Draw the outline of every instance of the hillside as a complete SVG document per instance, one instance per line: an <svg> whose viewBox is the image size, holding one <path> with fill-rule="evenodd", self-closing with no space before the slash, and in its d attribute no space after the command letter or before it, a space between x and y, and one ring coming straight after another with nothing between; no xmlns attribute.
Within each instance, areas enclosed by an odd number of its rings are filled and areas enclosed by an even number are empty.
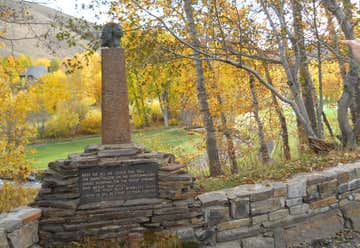
<svg viewBox="0 0 360 248"><path fill-rule="evenodd" d="M4 42L5 46L0 48L0 56L6 56L12 53L16 55L25 54L37 59L41 57L50 58L57 57L61 58L71 56L79 52L83 51L87 41L78 41L75 47L69 47L65 41L58 41L56 34L61 30L57 27L59 19L66 22L72 17L51 8L39 4L31 3L26 1L10 0L0 0L0 10L10 10L14 12L10 18L0 18L0 30L5 30L5 39L0 39L0 41ZM72 32L70 34L78 37L79 36Z"/></svg>

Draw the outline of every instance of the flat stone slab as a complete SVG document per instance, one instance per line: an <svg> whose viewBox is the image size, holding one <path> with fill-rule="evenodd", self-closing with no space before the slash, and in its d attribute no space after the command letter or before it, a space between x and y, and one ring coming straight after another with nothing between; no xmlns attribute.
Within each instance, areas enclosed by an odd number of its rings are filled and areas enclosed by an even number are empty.
<svg viewBox="0 0 360 248"><path fill-rule="evenodd" d="M352 202L343 207L343 209L344 217L348 220L350 220L351 226L353 229L358 230L360 229L360 203L358 202Z"/></svg>
<svg viewBox="0 0 360 248"><path fill-rule="evenodd" d="M221 206L228 202L228 199L225 193L221 191L217 191L215 192L211 192L199 195L197 198L200 201L204 207L216 205L220 205Z"/></svg>
<svg viewBox="0 0 360 248"><path fill-rule="evenodd" d="M29 223L14 231L13 232L8 234L8 238L12 247L15 248L26 248L31 246L39 241L38 232L38 222L32 222L34 223Z"/></svg>
<svg viewBox="0 0 360 248"><path fill-rule="evenodd" d="M267 238L259 236L260 237L255 237L247 238L242 240L242 248L274 248L274 239L272 238Z"/></svg>
<svg viewBox="0 0 360 248"><path fill-rule="evenodd" d="M231 242L227 242L216 244L215 248L241 248L241 244L240 241L229 241Z"/></svg>
<svg viewBox="0 0 360 248"><path fill-rule="evenodd" d="M10 216L10 215L2 219L0 219L0 228L2 228L7 232L12 232L17 229L21 227L22 223L22 219L19 219L21 218L14 216Z"/></svg>
<svg viewBox="0 0 360 248"><path fill-rule="evenodd" d="M22 209L17 213L16 214L17 217L21 219L23 224L26 224L34 221L39 219L41 216L42 211L40 209L36 208L26 208Z"/></svg>
<svg viewBox="0 0 360 248"><path fill-rule="evenodd" d="M337 209L338 210L332 210L326 213L317 215L309 218L302 222L294 225L285 230L285 236L287 240L287 246L294 246L298 245L303 242L321 239L325 238L330 237L341 231L344 227L344 221L342 217L341 211Z"/></svg>
<svg viewBox="0 0 360 248"><path fill-rule="evenodd" d="M8 245L7 237L6 233L4 229L0 229L0 247L3 248L9 248L9 243Z"/></svg>
<svg viewBox="0 0 360 248"><path fill-rule="evenodd" d="M307 181L306 177L301 176L289 180L288 183L288 198L297 198L302 197L306 195Z"/></svg>
<svg viewBox="0 0 360 248"><path fill-rule="evenodd" d="M98 157L101 158L117 157L128 156L132 156L137 154L138 153L138 149L132 149L127 148L127 149L110 150L106 150L100 151L98 153Z"/></svg>
<svg viewBox="0 0 360 248"><path fill-rule="evenodd" d="M274 189L270 186L266 186L261 184L247 184L245 185L241 185L237 187L234 188L234 193L237 197L241 197L250 196L250 201L255 201L264 200L273 196L273 193Z"/></svg>

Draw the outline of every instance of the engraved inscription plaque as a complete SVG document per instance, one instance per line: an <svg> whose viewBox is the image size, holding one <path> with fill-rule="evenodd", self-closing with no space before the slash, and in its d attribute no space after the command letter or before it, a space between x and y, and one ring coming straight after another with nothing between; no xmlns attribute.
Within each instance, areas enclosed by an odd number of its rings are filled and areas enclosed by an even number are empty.
<svg viewBox="0 0 360 248"><path fill-rule="evenodd" d="M116 200L124 200L142 198L147 198L158 197L159 193L158 178L158 166L155 162L151 164L144 164L126 165L112 166L108 167L104 166L85 168L80 168L80 199L81 203L85 203L101 201Z"/></svg>

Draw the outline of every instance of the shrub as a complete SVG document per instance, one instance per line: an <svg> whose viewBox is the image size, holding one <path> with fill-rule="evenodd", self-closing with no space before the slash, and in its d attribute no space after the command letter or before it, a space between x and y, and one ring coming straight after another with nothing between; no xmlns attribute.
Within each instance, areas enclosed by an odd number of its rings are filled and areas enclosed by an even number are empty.
<svg viewBox="0 0 360 248"><path fill-rule="evenodd" d="M0 189L0 213L3 212L7 212L11 210L20 206L26 205L34 201L35 198L38 192L38 189L31 188L18 185L19 184L4 183L3 187L1 188Z"/></svg>
<svg viewBox="0 0 360 248"><path fill-rule="evenodd" d="M170 126L174 126L178 125L178 121L177 118L172 118L169 120L169 124Z"/></svg>
<svg viewBox="0 0 360 248"><path fill-rule="evenodd" d="M80 126L82 132L86 134L96 134L100 132L101 124L101 111L97 109L95 109L88 112L83 120L81 121Z"/></svg>
<svg viewBox="0 0 360 248"><path fill-rule="evenodd" d="M45 136L48 137L54 138L63 137L68 137L72 136L76 133L76 129L79 124L79 115L66 109L62 109L62 111L60 111L53 115L50 120L46 123L45 132Z"/></svg>
<svg viewBox="0 0 360 248"><path fill-rule="evenodd" d="M160 105L158 101L150 101L147 106L149 109L148 113L149 112L150 113L152 122L154 123L158 123L163 121L163 115L161 110Z"/></svg>

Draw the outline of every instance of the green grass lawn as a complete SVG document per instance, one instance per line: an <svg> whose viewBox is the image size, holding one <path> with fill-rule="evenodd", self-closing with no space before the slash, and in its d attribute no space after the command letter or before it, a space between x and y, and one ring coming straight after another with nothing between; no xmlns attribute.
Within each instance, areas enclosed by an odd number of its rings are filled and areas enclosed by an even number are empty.
<svg viewBox="0 0 360 248"><path fill-rule="evenodd" d="M159 129L139 131L133 132L132 138L133 142L144 144L147 149L167 152L174 151L175 155L179 156L195 151L194 147L201 141L201 137L194 133L188 132L182 129L176 128L169 129ZM100 144L101 142L100 137L86 137L82 138L77 138L60 142L43 144L30 145L29 148L35 150L35 154L28 155L28 159L34 160L32 167L35 169L46 169L49 162L54 160L66 158L70 154L83 152L85 147L90 144Z"/></svg>

